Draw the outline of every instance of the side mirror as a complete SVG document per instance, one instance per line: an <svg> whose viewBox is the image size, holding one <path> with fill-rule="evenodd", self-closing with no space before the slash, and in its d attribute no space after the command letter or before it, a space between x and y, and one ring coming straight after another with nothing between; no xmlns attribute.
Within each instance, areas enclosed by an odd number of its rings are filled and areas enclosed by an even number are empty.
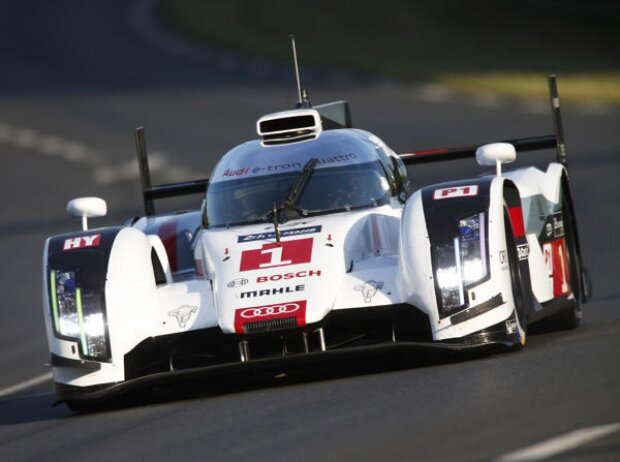
<svg viewBox="0 0 620 462"><path fill-rule="evenodd" d="M107 215L107 205L104 199L93 197L83 197L74 199L68 202L67 207L67 211L70 215L78 218L82 218L82 230L88 230L88 225L87 218L101 217Z"/></svg>
<svg viewBox="0 0 620 462"><path fill-rule="evenodd" d="M516 151L514 145L507 143L493 143L491 144L483 145L476 150L476 159L479 165L486 166L495 165L497 170L497 177L501 176L501 164L513 162L516 158Z"/></svg>

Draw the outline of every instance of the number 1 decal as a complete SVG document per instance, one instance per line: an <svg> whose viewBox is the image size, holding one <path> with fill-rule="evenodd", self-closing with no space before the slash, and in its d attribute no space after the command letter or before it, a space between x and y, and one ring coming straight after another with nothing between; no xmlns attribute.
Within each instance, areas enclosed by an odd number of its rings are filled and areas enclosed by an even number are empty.
<svg viewBox="0 0 620 462"><path fill-rule="evenodd" d="M561 278L560 289L560 293L559 295L568 293L569 289L568 282L568 275L566 261L566 252L563 240L560 239L558 247L558 256L560 269L560 273L559 277ZM554 296L556 291L555 288L555 283L554 286Z"/></svg>
<svg viewBox="0 0 620 462"><path fill-rule="evenodd" d="M554 297L565 295L570 291L569 282L568 264L564 239L560 239L553 242L543 244L543 253L549 277L552 278Z"/></svg>
<svg viewBox="0 0 620 462"><path fill-rule="evenodd" d="M259 268L266 268L279 266L290 265L292 262L292 260L282 260L283 247L273 247L261 251L262 255L263 254L271 253L271 258L269 262L259 264Z"/></svg>
<svg viewBox="0 0 620 462"><path fill-rule="evenodd" d="M311 262L313 238L302 239L287 241L283 241L279 243L264 243L260 249L247 250L242 252L240 266L240 271L246 271L269 268L292 265L307 263Z"/></svg>

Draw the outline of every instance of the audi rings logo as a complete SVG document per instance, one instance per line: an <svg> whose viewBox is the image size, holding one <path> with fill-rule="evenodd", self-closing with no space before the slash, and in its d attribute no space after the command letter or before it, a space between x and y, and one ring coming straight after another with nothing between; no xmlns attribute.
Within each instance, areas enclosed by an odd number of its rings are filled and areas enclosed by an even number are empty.
<svg viewBox="0 0 620 462"><path fill-rule="evenodd" d="M240 316L243 318L248 319L267 316L287 314L294 313L300 309L300 305L297 303L290 303L286 304L270 306L254 308L249 308L241 311Z"/></svg>
<svg viewBox="0 0 620 462"><path fill-rule="evenodd" d="M248 279L244 278L236 278L238 279L231 280L231 281L227 283L227 287L231 288L243 286L247 284L249 282Z"/></svg>
<svg viewBox="0 0 620 462"><path fill-rule="evenodd" d="M307 300L295 300L269 305L237 308L235 311L234 325L236 333L246 333L245 326L250 325L259 324L263 322L267 323L274 321L274 326L278 326L279 320L294 318L295 324L299 327L306 325L306 312Z"/></svg>

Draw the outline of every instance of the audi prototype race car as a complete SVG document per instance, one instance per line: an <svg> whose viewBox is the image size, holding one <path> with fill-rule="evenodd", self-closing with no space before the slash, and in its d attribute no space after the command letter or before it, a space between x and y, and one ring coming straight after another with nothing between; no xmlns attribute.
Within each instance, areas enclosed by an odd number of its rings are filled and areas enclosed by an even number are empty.
<svg viewBox="0 0 620 462"><path fill-rule="evenodd" d="M352 127L346 101L312 108L300 86L298 108L264 116L257 121L258 139L236 146L222 157L208 180L151 186L143 129L135 130L146 213L119 226L88 230L88 218L105 215L106 203L99 198L79 198L69 202L68 212L83 219L83 230L47 238L43 254L43 306L58 400L74 408L114 397L124 392L185 377L208 377L330 357L335 358L375 349L432 348L459 350L500 345L518 348L525 343L528 326L545 318L557 329L578 326L590 288L587 272L583 269L567 169L555 77L549 77L556 134L467 147L395 154L378 136ZM492 174L410 190L406 164L472 157L482 166L493 166ZM557 158L544 171L534 167L504 170L518 152L557 148ZM154 200L186 194L204 194L202 205L195 210L156 215Z"/></svg>

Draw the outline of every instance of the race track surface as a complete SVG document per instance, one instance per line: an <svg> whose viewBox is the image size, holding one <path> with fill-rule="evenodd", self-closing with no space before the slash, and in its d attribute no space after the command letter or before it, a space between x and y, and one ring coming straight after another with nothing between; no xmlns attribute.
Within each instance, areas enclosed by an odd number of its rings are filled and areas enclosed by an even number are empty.
<svg viewBox="0 0 620 462"><path fill-rule="evenodd" d="M295 97L293 70L258 59L187 47L164 34L148 17L151 1L107 0L89 1L1 1L0 30L0 253L2 257L0 335L0 461L79 460L373 460L486 461L572 431L620 422L620 326L617 231L620 227L620 149L618 109L575 105L563 107L572 185L585 265L589 266L595 286L594 298L585 308L583 325L575 331L531 335L523 351L462 360L362 362L287 378L238 383L197 394L167 397L156 403L84 415L74 414L64 406L52 407L54 396L48 369L42 365L49 361L41 305L41 254L45 236L79 228L79 223L65 214L66 201L74 197L93 194L108 200L109 216L92 223L97 226L115 224L142 211L134 161L133 127L145 125L157 183L207 176L220 155L235 144L254 137L254 122L262 114L291 107ZM489 96L459 97L435 88L407 86L381 79L301 69L314 104L345 98L351 103L354 125L376 133L398 152L548 134L553 130L545 102L503 101ZM620 459L620 438L617 430L547 460L611 461ZM415 185L481 173L473 160L409 169ZM521 160L541 162L553 158L553 152L521 155ZM304 41L298 42L302 62Z"/></svg>

